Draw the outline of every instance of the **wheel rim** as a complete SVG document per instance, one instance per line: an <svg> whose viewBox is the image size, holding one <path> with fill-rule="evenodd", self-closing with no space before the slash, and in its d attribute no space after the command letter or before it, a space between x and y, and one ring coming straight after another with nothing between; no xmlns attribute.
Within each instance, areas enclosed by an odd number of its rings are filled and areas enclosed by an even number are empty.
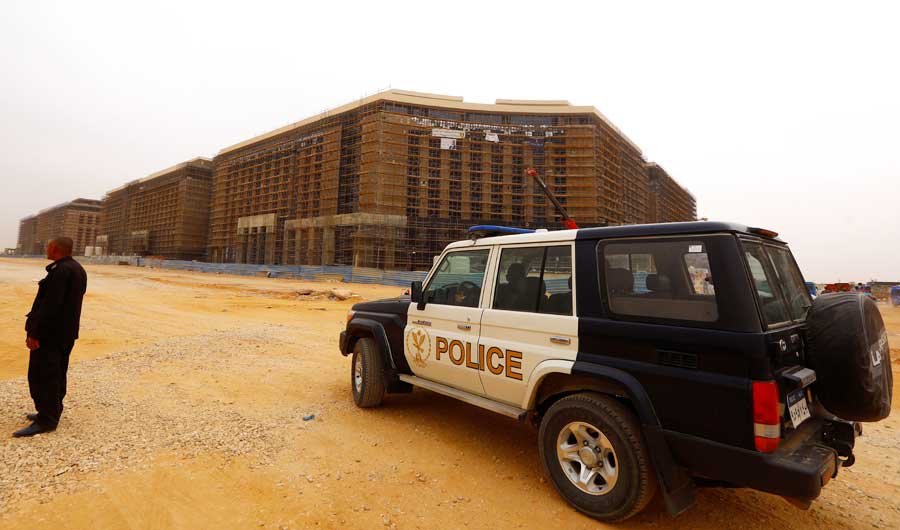
<svg viewBox="0 0 900 530"><path fill-rule="evenodd" d="M596 426L583 422L572 422L563 427L557 438L557 454L559 463L564 473L571 482L583 492L593 495L605 495L614 489L618 478L618 460L614 449L608 438Z"/></svg>
<svg viewBox="0 0 900 530"><path fill-rule="evenodd" d="M361 393L363 377L362 356L357 354L355 358L354 365L354 384L357 394Z"/></svg>

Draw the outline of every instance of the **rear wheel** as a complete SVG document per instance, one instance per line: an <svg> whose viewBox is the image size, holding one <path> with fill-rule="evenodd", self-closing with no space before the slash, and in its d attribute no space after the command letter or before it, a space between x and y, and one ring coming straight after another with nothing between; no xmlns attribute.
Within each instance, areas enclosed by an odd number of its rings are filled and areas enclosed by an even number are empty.
<svg viewBox="0 0 900 530"><path fill-rule="evenodd" d="M351 385L354 402L361 408L375 407L381 404L385 393L382 356L372 338L360 338L355 345L352 358L351 369Z"/></svg>
<svg viewBox="0 0 900 530"><path fill-rule="evenodd" d="M563 398L550 407L542 419L539 435L540 453L544 468L558 492L577 509L600 520L612 522L624 520L640 512L652 498L656 488L648 453L643 443L638 422L629 410L611 397L592 393L582 393Z"/></svg>

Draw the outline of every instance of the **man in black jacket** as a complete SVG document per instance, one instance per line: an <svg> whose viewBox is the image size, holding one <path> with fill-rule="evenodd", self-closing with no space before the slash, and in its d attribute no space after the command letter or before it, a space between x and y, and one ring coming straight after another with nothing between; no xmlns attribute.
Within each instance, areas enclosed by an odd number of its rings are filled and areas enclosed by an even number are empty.
<svg viewBox="0 0 900 530"><path fill-rule="evenodd" d="M61 417L67 382L66 378L70 353L78 336L82 301L86 290L87 276L80 264L71 257L73 242L69 237L59 237L48 243L47 258L54 261L46 269L48 274L39 284L39 289L26 321L26 344L30 351L28 379L31 396L34 401L37 413L26 415L33 423L28 427L15 432L13 436L24 437L55 430Z"/></svg>

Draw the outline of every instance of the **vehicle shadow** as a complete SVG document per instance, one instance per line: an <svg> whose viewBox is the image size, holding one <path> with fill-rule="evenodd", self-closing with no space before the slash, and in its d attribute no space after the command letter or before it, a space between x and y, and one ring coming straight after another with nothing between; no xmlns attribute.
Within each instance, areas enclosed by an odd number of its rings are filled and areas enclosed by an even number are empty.
<svg viewBox="0 0 900 530"><path fill-rule="evenodd" d="M422 435L448 445L481 475L488 475L500 467L505 478L514 480L506 497L514 496L524 481L528 488L546 497L548 509L572 511L571 507L560 497L544 475L537 445L538 429L527 422L520 422L427 390L415 389L411 394L389 394L381 407L363 412L377 417L375 421L388 423L394 432ZM838 528L869 527L868 523L851 519L833 506L817 504L809 511L798 510L779 497L747 489L698 488L696 502L688 511L674 518L667 513L662 497L658 493L643 512L625 522L616 524L615 528L644 528L648 526L677 529L805 528ZM596 525L596 521L582 515L584 525Z"/></svg>

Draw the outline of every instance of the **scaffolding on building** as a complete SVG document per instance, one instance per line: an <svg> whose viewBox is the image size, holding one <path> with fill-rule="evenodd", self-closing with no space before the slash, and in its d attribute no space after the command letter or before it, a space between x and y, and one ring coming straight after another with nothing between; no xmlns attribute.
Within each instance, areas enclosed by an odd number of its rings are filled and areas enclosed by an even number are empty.
<svg viewBox="0 0 900 530"><path fill-rule="evenodd" d="M42 254L51 240L58 237L70 237L73 241L73 255L83 255L87 247L91 245L94 240L99 223L100 200L79 198L72 201L56 205L42 210L35 215L24 218L20 221L17 248L17 252L24 255Z"/></svg>
<svg viewBox="0 0 900 530"><path fill-rule="evenodd" d="M581 226L654 222L649 175L640 150L593 107L575 107L564 101L527 101L499 100L493 105L464 103L461 98L390 90L222 150L215 159L208 258L214 262L344 265L389 269L420 270L430 268L432 258L450 241L464 238L467 226L485 223L504 223L527 227L560 228L560 220L538 185L525 175L529 167L539 171L554 194Z"/></svg>
<svg viewBox="0 0 900 530"><path fill-rule="evenodd" d="M649 178L650 188L650 222L692 221L696 219L696 200L691 192L676 182L659 164L648 162L645 166Z"/></svg>
<svg viewBox="0 0 900 530"><path fill-rule="evenodd" d="M20 220L17 243L16 253L20 255L33 255L42 252L37 243L37 225L38 219L36 215L31 215Z"/></svg>
<svg viewBox="0 0 900 530"><path fill-rule="evenodd" d="M221 150L214 160L198 158L126 184L107 193L88 221L83 206L72 220L53 208L20 222L19 252L32 252L60 233L74 238L77 250L99 254L157 256L182 260L207 260L218 263L293 265L338 265L395 270L425 270L448 242L465 238L467 227L478 224L505 224L533 228L562 228L561 218L540 187L526 172L533 167L580 227L695 220L696 200L658 165L645 160L640 149L595 108L571 105L566 101L497 100L494 104L469 103L458 97L388 90Z"/></svg>
<svg viewBox="0 0 900 530"><path fill-rule="evenodd" d="M102 201L100 231L95 243L100 249L98 254L117 255L157 256L179 260L200 260L205 257L207 240L212 173L212 161L205 158L196 158L126 184L107 193Z"/></svg>

